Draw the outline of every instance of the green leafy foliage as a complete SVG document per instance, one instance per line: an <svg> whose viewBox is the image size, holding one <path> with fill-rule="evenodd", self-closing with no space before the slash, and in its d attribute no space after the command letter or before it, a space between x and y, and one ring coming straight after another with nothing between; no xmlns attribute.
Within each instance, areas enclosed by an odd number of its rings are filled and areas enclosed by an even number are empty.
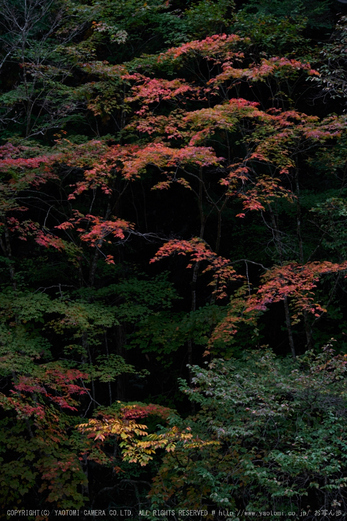
<svg viewBox="0 0 347 521"><path fill-rule="evenodd" d="M322 504L345 509L346 463L345 459L346 245L346 130L344 78L345 17L332 29L336 9L331 1L289 1L173 0L94 0L0 0L0 140L0 422L1 506L56 508L133 508L134 520L141 509L225 509L259 511L308 511L313 519ZM336 353L327 342L333 335L338 340Z"/></svg>
<svg viewBox="0 0 347 521"><path fill-rule="evenodd" d="M152 501L156 508L187 508L200 504L207 508L220 508L286 512L316 510L324 503L341 510L346 500L342 487L345 481L346 461L344 454L346 391L346 357L335 353L329 344L318 354L307 352L294 366L290 361L277 358L269 351L254 352L241 360L213 360L206 368L194 367L191 389L184 383L182 388L192 401L199 405L199 413L183 422L185 426L189 425L193 434L200 436L208 434L215 444L195 451L182 447L176 447L174 455L166 455L151 492Z"/></svg>

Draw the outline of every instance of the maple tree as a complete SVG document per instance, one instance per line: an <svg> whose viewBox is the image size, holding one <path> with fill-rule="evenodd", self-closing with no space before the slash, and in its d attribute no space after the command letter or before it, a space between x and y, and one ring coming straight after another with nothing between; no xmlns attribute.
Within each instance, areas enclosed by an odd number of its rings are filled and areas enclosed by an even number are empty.
<svg viewBox="0 0 347 521"><path fill-rule="evenodd" d="M182 8L181 1L61 2L30 1L26 19L23 2L15 0L14 19L8 9L0 27L3 71L15 62L18 72L1 86L0 207L0 374L1 378L2 502L73 508L123 504L118 492L124 487L128 503L137 513L143 505L154 508L247 508L257 510L285 507L307 508L304 493L325 502L346 501L337 491L346 478L345 460L340 456L344 442L345 318L346 266L346 117L343 111L343 64L338 53L343 44L344 18L339 21L331 42L319 44L309 34L325 24L320 17L329 5L322 0L311 13L298 1L292 18L287 16L287 2L248 2L235 11L233 2L203 0ZM326 435L333 414L332 466L324 470ZM341 102L336 113L323 104L324 97L340 96ZM293 441L292 419L300 420L303 442ZM303 421L311 391L317 404ZM335 336L337 352L319 349ZM183 400L176 383L182 377L188 379ZM14 21L28 20L28 33L22 33ZM281 360L272 353L291 354L292 361ZM315 447L305 459L304 452L310 442ZM333 77L332 64L338 64L339 77ZM317 435L313 434L321 418L323 427ZM318 472L326 477L329 494Z"/></svg>

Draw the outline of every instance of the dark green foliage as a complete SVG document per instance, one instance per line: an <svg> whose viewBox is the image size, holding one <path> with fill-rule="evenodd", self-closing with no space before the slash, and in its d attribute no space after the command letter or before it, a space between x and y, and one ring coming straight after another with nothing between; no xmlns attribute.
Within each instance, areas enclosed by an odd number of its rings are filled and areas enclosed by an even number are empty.
<svg viewBox="0 0 347 521"><path fill-rule="evenodd" d="M159 519L153 509L216 509L296 512L315 520L323 503L335 512L347 510L346 410L346 289L347 254L346 155L346 16L336 20L338 9L332 0L247 0L170 0L0 0L0 504L6 508L132 508L133 519ZM218 521L226 516L209 514Z"/></svg>
<svg viewBox="0 0 347 521"><path fill-rule="evenodd" d="M183 444L174 455L166 455L151 492L153 507L184 509L197 505L210 510L214 508L233 510L285 512L284 519L290 519L290 512L316 512L326 503L334 511L343 511L347 500L344 488L347 461L345 455L346 417L346 356L336 356L329 344L318 356L309 351L294 364L287 360L277 358L269 351L254 352L239 360L213 360L207 368L193 367L192 385L190 389L184 382L182 389L199 408L199 413L183 422L191 427L193 433L204 439L208 437L216 443L188 453Z"/></svg>

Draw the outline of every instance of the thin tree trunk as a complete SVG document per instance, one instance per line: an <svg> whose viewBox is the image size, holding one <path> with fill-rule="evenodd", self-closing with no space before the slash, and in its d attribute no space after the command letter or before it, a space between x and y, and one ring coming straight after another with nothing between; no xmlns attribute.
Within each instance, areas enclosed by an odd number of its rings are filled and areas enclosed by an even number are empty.
<svg viewBox="0 0 347 521"><path fill-rule="evenodd" d="M297 228L297 232L299 251L299 259L301 264L304 265L304 255L303 242L301 228L301 221L302 219L301 214L300 197L299 174L298 168L297 167L295 176L296 192L296 214ZM312 329L309 322L309 316L307 311L304 311L303 314L304 324L306 339L306 345L307 349L311 349L313 345L312 333Z"/></svg>
<svg viewBox="0 0 347 521"><path fill-rule="evenodd" d="M296 353L291 322L288 298L286 295L284 298L284 302L285 320L288 338L289 345L294 361L296 358ZM278 251L281 264L282 264L284 259L284 254L280 234L277 224L275 214L270 206L269 211L272 225L272 229L277 250Z"/></svg>
<svg viewBox="0 0 347 521"><path fill-rule="evenodd" d="M291 323L290 313L288 301L288 297L286 295L284 298L284 302L285 318L287 331L288 335L289 344L291 351L294 362L296 360L296 356L295 347Z"/></svg>
<svg viewBox="0 0 347 521"><path fill-rule="evenodd" d="M108 338L107 340L107 331L105 328L104 332L105 342L105 347L107 359L109 359ZM108 384L109 398L109 403L111 406L113 402L112 397L112 390L111 383L109 380Z"/></svg>

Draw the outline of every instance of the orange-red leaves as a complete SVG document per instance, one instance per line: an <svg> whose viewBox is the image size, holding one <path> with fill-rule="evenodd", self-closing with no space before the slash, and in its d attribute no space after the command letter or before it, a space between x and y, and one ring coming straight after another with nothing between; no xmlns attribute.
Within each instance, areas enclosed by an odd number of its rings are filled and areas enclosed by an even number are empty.
<svg viewBox="0 0 347 521"><path fill-rule="evenodd" d="M151 260L151 263L162 259L176 253L179 255L190 255L192 263L199 263L205 261L209 264L203 271L204 274L209 271L213 271L213 281L209 284L215 286L213 293L218 298L224 298L226 295L225 289L230 281L242 278L235 271L231 265L229 260L222 257L213 252L205 242L198 238L194 238L188 241L186 240L171 240L162 246ZM186 268L191 268L193 264L188 264Z"/></svg>
<svg viewBox="0 0 347 521"><path fill-rule="evenodd" d="M50 233L44 232L41 230L39 230L35 239L37 243L41 246L48 247L52 247L58 250L58 251L62 251L65 250L66 246L64 241L58 237L57 237Z"/></svg>
<svg viewBox="0 0 347 521"><path fill-rule="evenodd" d="M125 235L124 236L125 231L133 228L133 225L122 219L108 220L102 218L98 216L89 214L85 215L75 215L77 216L55 227L58 229L64 230L74 228L80 233L81 240L87 242L91 246L100 245L107 236L111 235L115 238L124 239ZM58 249L63 247L61 245L62 241L58 238L41 234L45 237L40 240L36 240L42 245L47 246L52 246ZM107 261L112 264L112 256L107 256Z"/></svg>
<svg viewBox="0 0 347 521"><path fill-rule="evenodd" d="M194 164L202 167L212 165L218 164L218 159L212 149L207 147L200 147L188 146L181 148L171 148L161 143L152 143L137 152L131 159L124 161L124 174L125 179L131 179L140 175L147 165L151 164L161 169L173 167L180 167L189 164Z"/></svg>
<svg viewBox="0 0 347 521"><path fill-rule="evenodd" d="M123 239L125 237L124 233L127 229L131 229L133 225L121 219L117 219L113 221L109 220L105 220L99 217L91 215L86 215L83 219L86 219L91 225L89 231L85 231L81 236L82 240L89 243L92 246L96 246L99 241L103 241L108 235L112 235L114 238Z"/></svg>
<svg viewBox="0 0 347 521"><path fill-rule="evenodd" d="M258 290L256 295L249 299L248 307L248 311L255 310L265 310L268 304L282 301L284 298L289 297L293 299L295 303L295 313L294 318L296 318L305 311L318 316L325 311L319 304L314 302L314 295L313 290L322 275L329 273L334 273L347 270L347 261L341 264L333 263L326 261L320 262L316 261L301 265L297 263L290 263L283 266L277 266L268 271L263 278L263 283Z"/></svg>
<svg viewBox="0 0 347 521"><path fill-rule="evenodd" d="M156 404L148 404L144 405L140 404L135 404L131 405L126 405L121 408L122 415L123 419L131 419L147 417L151 415L158 416L166 420L172 411L172 410L166 407Z"/></svg>
<svg viewBox="0 0 347 521"><path fill-rule="evenodd" d="M197 87L191 85L180 79L169 80L154 78L150 78L139 75L133 75L127 77L142 82L132 87L133 95L128 97L125 101L131 102L140 101L142 106L140 110L136 113L141 116L148 110L148 105L155 103L157 104L162 101L174 101L185 100L189 94L194 94L198 92Z"/></svg>
<svg viewBox="0 0 347 521"><path fill-rule="evenodd" d="M310 64L293 59L289 59L285 57L273 57L269 59L262 59L260 65L255 67L250 68L249 73L245 75L254 80L261 80L271 74L274 74L275 72L284 70L283 73L288 75L288 71L301 70L307 71L309 75L319 75L318 71L312 70Z"/></svg>
<svg viewBox="0 0 347 521"><path fill-rule="evenodd" d="M283 57L273 57L269 59L263 58L258 66L254 63L245 68L237 68L233 67L231 62L226 59L222 65L223 72L217 75L208 82L215 88L222 83L232 80L244 79L250 81L264 81L269 75L283 75L281 76L286 77L292 72L300 70L306 71L308 75L319 75L318 71L312 70L309 63Z"/></svg>
<svg viewBox="0 0 347 521"><path fill-rule="evenodd" d="M14 383L14 390L11 390L11 397L6 397L0 394L0 402L3 407L12 407L20 417L28 417L33 415L41 419L45 417L47 411L45 406L38 399L38 395L45 399L50 403L55 404L62 408L70 410L76 410L77 401L71 395L81 395L86 393L86 389L82 386L73 382L79 379L87 379L88 375L76 369L69 369L56 364L56 366L38 366L35 374L31 376L21 375L18 376L18 381ZM30 401L33 396L34 400Z"/></svg>
<svg viewBox="0 0 347 521"><path fill-rule="evenodd" d="M203 40L197 40L183 44L182 46L176 48L172 48L165 52L160 54L158 59L159 63L168 60L176 60L181 57L192 54L198 54L208 59L212 59L217 60L222 59L230 59L235 56L242 56L242 53L237 52L233 52L234 45L246 40L235 34L230 35L222 34L217 34L208 37Z"/></svg>

